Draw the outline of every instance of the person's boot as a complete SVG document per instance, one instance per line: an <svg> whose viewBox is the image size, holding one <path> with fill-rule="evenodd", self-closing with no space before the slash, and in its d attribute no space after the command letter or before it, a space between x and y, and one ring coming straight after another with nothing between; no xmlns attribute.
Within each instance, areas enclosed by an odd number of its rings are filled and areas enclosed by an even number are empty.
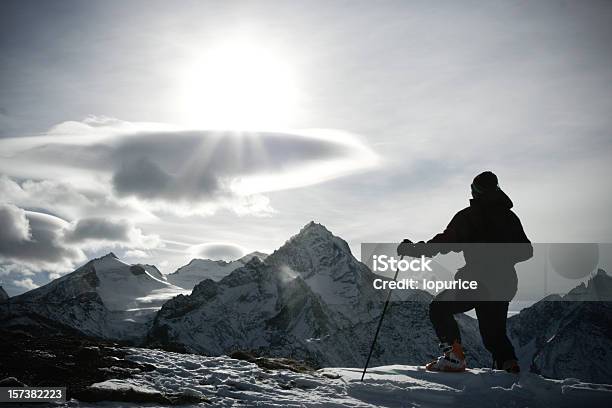
<svg viewBox="0 0 612 408"><path fill-rule="evenodd" d="M430 371L453 372L463 372L466 368L465 355L461 344L455 341L452 345L445 343L441 344L440 347L444 354L425 366L426 370Z"/></svg>
<svg viewBox="0 0 612 408"><path fill-rule="evenodd" d="M509 373L518 374L520 373L520 367L517 360L511 359L512 360L507 360L503 363L501 368Z"/></svg>

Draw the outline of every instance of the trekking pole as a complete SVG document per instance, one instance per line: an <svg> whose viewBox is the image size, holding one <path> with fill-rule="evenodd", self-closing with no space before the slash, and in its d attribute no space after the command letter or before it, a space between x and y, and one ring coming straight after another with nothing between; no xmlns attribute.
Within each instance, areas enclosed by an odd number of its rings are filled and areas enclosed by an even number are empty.
<svg viewBox="0 0 612 408"><path fill-rule="evenodd" d="M362 374L360 382L363 381L365 374L369 364L378 335L381 328L385 313L388 307L390 300L392 292L393 290L389 289L385 303L383 309L375 334L365 365ZM399 266L396 268L395 275L392 281L396 281L398 276L399 270ZM405 257L401 254L400 261ZM406 241L410 243L412 241Z"/></svg>

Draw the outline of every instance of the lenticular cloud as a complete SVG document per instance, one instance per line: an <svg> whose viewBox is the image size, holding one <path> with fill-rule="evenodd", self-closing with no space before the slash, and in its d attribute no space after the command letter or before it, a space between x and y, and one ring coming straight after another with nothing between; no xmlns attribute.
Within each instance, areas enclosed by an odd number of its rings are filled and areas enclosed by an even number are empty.
<svg viewBox="0 0 612 408"><path fill-rule="evenodd" d="M0 172L14 177L42 179L53 178L71 181L76 187L89 188L95 186L108 190L113 197L135 199L147 203L186 206L193 204L227 203L234 201L255 201L250 196L272 191L303 187L357 172L376 165L377 156L355 136L347 132L332 130L315 130L283 132L237 132L227 131L181 130L168 125L132 124L115 120L104 122L90 120L56 126L47 135L0 141L0 153L3 157Z"/></svg>

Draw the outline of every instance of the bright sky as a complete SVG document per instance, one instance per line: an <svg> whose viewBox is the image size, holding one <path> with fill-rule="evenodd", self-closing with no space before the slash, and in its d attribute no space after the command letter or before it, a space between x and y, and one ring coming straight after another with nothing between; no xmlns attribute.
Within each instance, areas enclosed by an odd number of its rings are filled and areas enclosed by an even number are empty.
<svg viewBox="0 0 612 408"><path fill-rule="evenodd" d="M529 236L535 242L612 242L610 174L612 146L612 2L542 1L421 2L409 1L235 2L3 1L0 6L0 220L6 227L0 235L0 282L13 295L70 271L88 258L113 250L126 261L154 263L167 274L194 257L223 257L255 250L271 252L312 219L348 241L357 255L360 243L427 239L446 226L453 214L468 204L470 179L483 170L493 170L511 198Z"/></svg>

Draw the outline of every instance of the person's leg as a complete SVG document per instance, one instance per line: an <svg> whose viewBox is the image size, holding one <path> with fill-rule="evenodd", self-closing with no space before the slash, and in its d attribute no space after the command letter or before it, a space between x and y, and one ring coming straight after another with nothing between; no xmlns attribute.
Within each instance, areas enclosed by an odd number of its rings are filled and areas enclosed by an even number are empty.
<svg viewBox="0 0 612 408"><path fill-rule="evenodd" d="M492 355L497 369L501 369L504 362L511 360L517 360L513 346L506 332L506 325L508 308L509 302L499 301L488 301L476 304L475 308L478 319L480 332L485 347Z"/></svg>
<svg viewBox="0 0 612 408"><path fill-rule="evenodd" d="M461 344L461 338L459 329L453 314L466 312L474 308L474 302L455 300L461 297L454 290L444 290L438 294L430 304L429 311L430 319L434 327L435 332L441 343L453 344L456 341Z"/></svg>
<svg viewBox="0 0 612 408"><path fill-rule="evenodd" d="M427 364L425 368L430 371L457 372L465 371L466 367L465 355L461 343L461 337L459 329L455 319L454 314L468 311L474 307L473 302L461 300L462 296L458 291L449 290L445 290L435 297L430 306L430 318L441 344L443 355Z"/></svg>

